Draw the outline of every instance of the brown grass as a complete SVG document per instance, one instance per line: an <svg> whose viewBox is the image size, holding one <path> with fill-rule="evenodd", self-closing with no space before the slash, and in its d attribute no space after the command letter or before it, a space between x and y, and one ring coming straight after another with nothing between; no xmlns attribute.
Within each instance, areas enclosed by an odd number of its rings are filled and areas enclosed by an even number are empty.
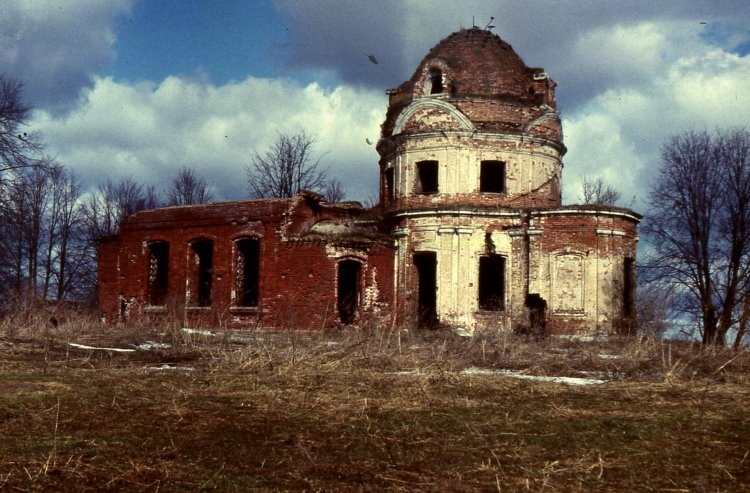
<svg viewBox="0 0 750 493"><path fill-rule="evenodd" d="M682 491L737 491L750 489L750 354L649 339L616 339L585 341L559 338L537 343L491 332L464 339L445 331L349 330L320 333L298 332L188 333L177 327L103 327L80 316L52 328L42 317L6 319L0 325L0 489L11 491ZM511 369L534 375L586 376L604 379L606 384L578 387L497 376L463 374L465 368ZM146 341L171 345L166 348L121 353L70 347L71 342L99 347L130 348Z"/></svg>

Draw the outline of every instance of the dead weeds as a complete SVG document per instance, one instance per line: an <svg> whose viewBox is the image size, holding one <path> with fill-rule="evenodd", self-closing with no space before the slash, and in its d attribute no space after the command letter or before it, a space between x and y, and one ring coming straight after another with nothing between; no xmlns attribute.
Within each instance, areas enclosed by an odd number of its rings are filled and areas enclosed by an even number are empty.
<svg viewBox="0 0 750 493"><path fill-rule="evenodd" d="M560 338L531 343L503 333L480 334L467 339L446 331L347 330L320 333L207 330L186 331L179 327L103 327L89 320L52 325L0 327L0 489L15 491L481 491L737 491L750 488L749 354L650 339L608 339L589 341ZM608 383L579 387L517 379L490 373L461 373L468 368L517 371L531 376L597 376ZM133 349L125 353L102 348Z"/></svg>

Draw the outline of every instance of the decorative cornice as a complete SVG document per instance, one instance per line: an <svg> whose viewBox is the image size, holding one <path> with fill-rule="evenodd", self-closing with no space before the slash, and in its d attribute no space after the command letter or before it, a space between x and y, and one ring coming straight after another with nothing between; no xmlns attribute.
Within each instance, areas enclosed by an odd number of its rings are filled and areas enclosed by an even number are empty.
<svg viewBox="0 0 750 493"><path fill-rule="evenodd" d="M422 109L438 109L452 116L460 125L464 131L472 132L476 129L473 124L466 115L461 112L453 105L440 99L429 97L417 99L404 109L399 115L395 123L392 136L402 133L406 122L418 111Z"/></svg>

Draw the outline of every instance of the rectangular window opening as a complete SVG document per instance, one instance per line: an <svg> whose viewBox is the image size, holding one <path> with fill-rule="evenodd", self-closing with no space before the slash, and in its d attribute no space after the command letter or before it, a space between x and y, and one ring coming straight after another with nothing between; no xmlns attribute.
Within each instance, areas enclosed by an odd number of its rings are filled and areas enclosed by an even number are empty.
<svg viewBox="0 0 750 493"><path fill-rule="evenodd" d="M260 242L256 239L244 239L236 242L237 255L236 262L236 276L235 280L236 290L236 305L242 307L253 307L258 306L259 296L259 277L260 255Z"/></svg>
<svg viewBox="0 0 750 493"><path fill-rule="evenodd" d="M190 295L189 304L191 306L207 307L211 306L212 273L213 263L213 242L209 240L194 241L191 245L191 252L193 261L190 266L191 270L189 274L189 291Z"/></svg>
<svg viewBox="0 0 750 493"><path fill-rule="evenodd" d="M504 310L505 274L505 258L495 254L479 257L479 308L483 310L496 311L500 311Z"/></svg>
<svg viewBox="0 0 750 493"><path fill-rule="evenodd" d="M168 284L168 271L169 243L163 242L154 242L149 245L148 283L147 288L147 300L149 305L154 306L162 306L166 304Z"/></svg>
<svg viewBox="0 0 750 493"><path fill-rule="evenodd" d="M480 177L480 192L491 193L505 193L506 189L505 178L505 162L494 160L481 160Z"/></svg>
<svg viewBox="0 0 750 493"><path fill-rule="evenodd" d="M431 160L429 161L421 161L416 163L417 169L417 188L416 192L419 194L432 194L438 192L438 161Z"/></svg>

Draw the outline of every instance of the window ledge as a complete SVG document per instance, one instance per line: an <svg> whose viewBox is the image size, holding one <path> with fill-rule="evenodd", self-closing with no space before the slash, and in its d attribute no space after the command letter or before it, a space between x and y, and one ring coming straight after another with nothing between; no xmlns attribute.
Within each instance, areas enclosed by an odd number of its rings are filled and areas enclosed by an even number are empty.
<svg viewBox="0 0 750 493"><path fill-rule="evenodd" d="M581 317L585 317L587 313L583 310L556 310L552 312L552 315L558 316Z"/></svg>
<svg viewBox="0 0 750 493"><path fill-rule="evenodd" d="M233 306L228 309L232 313L256 313L260 312L260 310L258 306Z"/></svg>

